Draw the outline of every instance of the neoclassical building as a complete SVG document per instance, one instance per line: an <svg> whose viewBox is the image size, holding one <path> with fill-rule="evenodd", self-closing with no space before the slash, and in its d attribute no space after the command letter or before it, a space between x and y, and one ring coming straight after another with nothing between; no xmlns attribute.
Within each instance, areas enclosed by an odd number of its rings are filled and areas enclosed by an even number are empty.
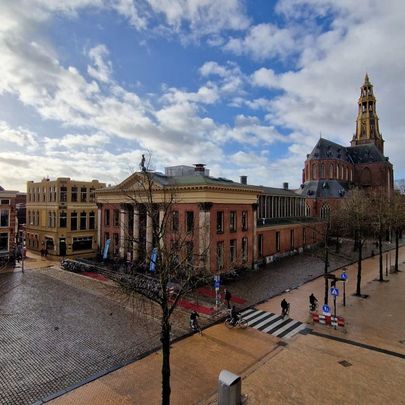
<svg viewBox="0 0 405 405"><path fill-rule="evenodd" d="M358 112L355 133L352 138L350 148L340 145L321 137L311 153L307 155L303 171L301 188L297 191L298 195L305 197L309 211L309 215L324 218L329 214L330 209L336 206L346 195L349 190L354 187L359 187L369 190L376 190L383 191L389 199L393 192L393 166L384 154L384 142L379 127L379 121L376 108L376 100L373 90L373 86L370 82L367 73L364 82L361 88L358 103Z"/></svg>
<svg viewBox="0 0 405 405"><path fill-rule="evenodd" d="M194 167L178 166L166 168L165 173L150 172L146 174L142 172L135 173L118 185L96 191L99 229L97 238L100 253L104 252L109 257L119 257L131 261L148 262L152 251L156 244L153 238L153 217L157 218L160 224L163 220L168 200L170 200L170 218L166 234L167 244L176 232L186 237L185 254L195 266L202 265L214 272L226 271L235 267L243 266L251 268L261 263L268 262L279 256L298 252L306 245L310 245L320 239L320 233L313 231L323 225L308 217L304 199L291 190L266 188L247 184L247 177L242 175L240 184L223 178L211 177L204 165L198 164ZM146 178L150 179L151 198L147 199L144 188ZM308 228L308 238L304 229ZM199 262L204 256L204 263Z"/></svg>

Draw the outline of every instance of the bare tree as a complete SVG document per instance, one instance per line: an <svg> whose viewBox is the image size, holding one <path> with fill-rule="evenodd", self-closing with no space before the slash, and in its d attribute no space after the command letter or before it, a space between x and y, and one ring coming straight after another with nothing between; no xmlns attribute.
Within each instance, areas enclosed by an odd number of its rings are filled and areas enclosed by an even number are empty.
<svg viewBox="0 0 405 405"><path fill-rule="evenodd" d="M397 272L399 271L399 240L402 232L405 227L405 196L395 191L394 195L390 201L389 208L389 224L395 235L395 262L394 271Z"/></svg>
<svg viewBox="0 0 405 405"><path fill-rule="evenodd" d="M370 210L370 201L364 190L358 189L353 189L350 194L335 211L335 221L339 222L341 228L346 235L355 239L358 252L358 265L356 291L355 296L361 296L362 255L364 245L367 239L370 235L370 225L372 217Z"/></svg>
<svg viewBox="0 0 405 405"><path fill-rule="evenodd" d="M146 249L143 258L136 263L140 268L153 270L153 276L144 274L136 270L120 274L117 280L127 295L139 294L158 305L160 309L162 364L161 372L162 380L162 405L169 405L171 392L170 377L170 347L171 317L181 298L192 291L197 285L208 282L212 277L206 267L206 254L209 247L207 243L194 246L195 234L203 232L201 236L206 241L204 234L207 230L202 225L197 229L193 223L189 223L185 232L178 226L178 213L176 205L180 202L176 199L177 185L168 178L163 179L160 175L148 170L143 159L141 171L133 174L129 181L125 181L118 187L121 194L126 196L126 204L134 206L134 213L141 207L148 220L146 227L147 238L136 237L129 231L125 236L125 243L134 249Z"/></svg>
<svg viewBox="0 0 405 405"><path fill-rule="evenodd" d="M374 232L375 236L377 237L379 253L379 281L384 281L383 274L383 256L382 245L383 239L386 235L389 229L389 223L390 217L389 213L390 203L387 199L387 194L383 191L378 190L373 192L369 195L370 217L370 224L371 228Z"/></svg>

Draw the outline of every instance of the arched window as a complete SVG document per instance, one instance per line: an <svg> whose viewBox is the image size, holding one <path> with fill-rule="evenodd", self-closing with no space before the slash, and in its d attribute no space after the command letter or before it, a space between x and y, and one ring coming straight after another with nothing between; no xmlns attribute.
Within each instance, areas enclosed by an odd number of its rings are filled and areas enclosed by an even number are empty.
<svg viewBox="0 0 405 405"><path fill-rule="evenodd" d="M324 178L325 176L325 167L323 163L322 163L320 167L320 178Z"/></svg>
<svg viewBox="0 0 405 405"><path fill-rule="evenodd" d="M329 178L332 179L333 179L334 175L333 177L333 164L330 164L329 169Z"/></svg>
<svg viewBox="0 0 405 405"><path fill-rule="evenodd" d="M336 167L336 179L339 179L339 164L337 164Z"/></svg>
<svg viewBox="0 0 405 405"><path fill-rule="evenodd" d="M305 205L305 216L308 217L311 215L311 210L308 204L306 202Z"/></svg>
<svg viewBox="0 0 405 405"><path fill-rule="evenodd" d="M324 219L328 219L330 215L330 206L326 203L324 203L321 208L320 215L321 218Z"/></svg>
<svg viewBox="0 0 405 405"><path fill-rule="evenodd" d="M312 169L311 178L312 180L316 179L317 175L316 177L316 165L314 162L312 165Z"/></svg>

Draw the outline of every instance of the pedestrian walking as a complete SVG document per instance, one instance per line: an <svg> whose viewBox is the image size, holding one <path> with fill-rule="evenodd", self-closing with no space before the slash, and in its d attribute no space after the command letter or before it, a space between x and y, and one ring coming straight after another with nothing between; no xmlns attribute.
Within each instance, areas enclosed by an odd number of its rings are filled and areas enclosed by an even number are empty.
<svg viewBox="0 0 405 405"><path fill-rule="evenodd" d="M224 291L224 300L225 300L227 304L227 308L230 309L230 301L232 296L229 290L225 288Z"/></svg>

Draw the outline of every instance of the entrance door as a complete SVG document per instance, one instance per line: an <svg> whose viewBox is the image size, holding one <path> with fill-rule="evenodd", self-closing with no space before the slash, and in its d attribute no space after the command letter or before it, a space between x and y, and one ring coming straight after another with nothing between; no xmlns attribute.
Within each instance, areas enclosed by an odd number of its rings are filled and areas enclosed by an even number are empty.
<svg viewBox="0 0 405 405"><path fill-rule="evenodd" d="M65 256L66 254L66 242L65 238L60 238L59 241L59 255L61 256Z"/></svg>

